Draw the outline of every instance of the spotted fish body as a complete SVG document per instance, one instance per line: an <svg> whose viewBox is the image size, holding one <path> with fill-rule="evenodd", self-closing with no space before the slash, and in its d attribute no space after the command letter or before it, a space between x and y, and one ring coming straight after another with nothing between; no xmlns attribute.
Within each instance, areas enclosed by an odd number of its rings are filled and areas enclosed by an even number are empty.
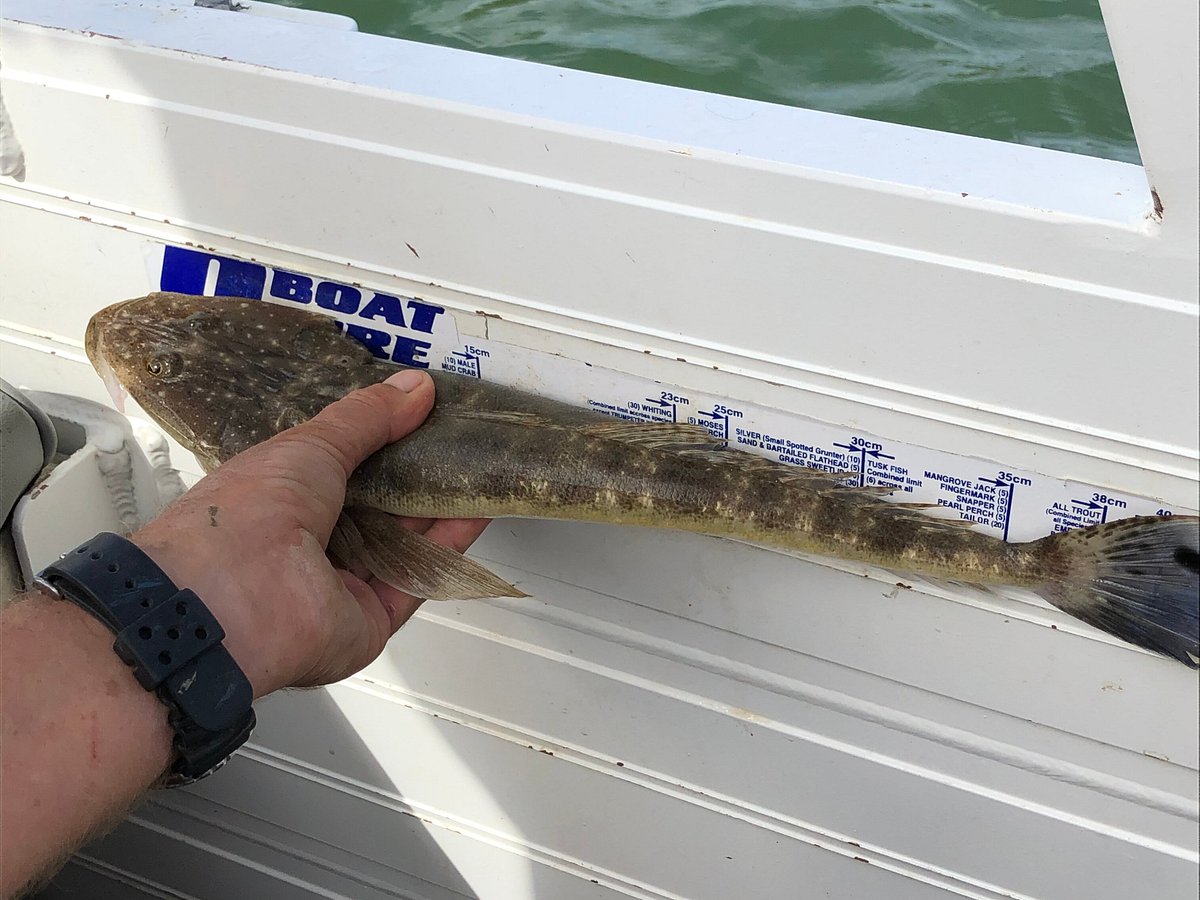
<svg viewBox="0 0 1200 900"><path fill-rule="evenodd" d="M441 414L393 451L377 454L355 474L349 499L398 514L437 517L510 516L566 519L669 528L722 536L819 555L833 555L886 567L984 583L1033 584L1043 580L1035 557L987 536L880 501L877 494L846 489L829 473L806 472L719 447L701 426L663 427L617 423L602 415L571 409L573 422L563 422L556 403L518 416L489 414L494 404L506 402L505 392L474 381L461 406L453 402L462 380L451 374L437 378Z"/></svg>
<svg viewBox="0 0 1200 900"><path fill-rule="evenodd" d="M878 491L844 486L836 474L800 469L720 446L701 426L625 422L516 390L449 373L431 372L437 387L436 407L422 428L369 458L351 477L346 505L420 517L534 517L674 528L855 561L935 579L1033 588L1062 609L1118 636L1193 665L1197 652L1197 594L1200 590L1200 529L1195 518L1139 518L1013 545L883 498ZM144 409L210 468L280 431L306 420L329 403L394 371L323 316L259 301L158 294L109 307L92 318L86 340L89 356L108 383L125 385Z"/></svg>

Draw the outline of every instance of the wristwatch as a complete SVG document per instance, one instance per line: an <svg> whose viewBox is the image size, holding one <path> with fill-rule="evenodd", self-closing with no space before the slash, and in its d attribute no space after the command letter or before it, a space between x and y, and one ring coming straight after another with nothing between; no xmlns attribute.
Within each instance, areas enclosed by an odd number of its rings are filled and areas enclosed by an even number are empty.
<svg viewBox="0 0 1200 900"><path fill-rule="evenodd" d="M104 623L115 635L114 650L147 691L154 691L167 708L176 757L161 784L170 787L193 783L219 769L248 738L255 724L252 685L222 643L225 634L217 620L194 592L177 588L153 560L131 541L112 533L102 533L69 552L37 574L34 581L58 597L73 602Z"/></svg>

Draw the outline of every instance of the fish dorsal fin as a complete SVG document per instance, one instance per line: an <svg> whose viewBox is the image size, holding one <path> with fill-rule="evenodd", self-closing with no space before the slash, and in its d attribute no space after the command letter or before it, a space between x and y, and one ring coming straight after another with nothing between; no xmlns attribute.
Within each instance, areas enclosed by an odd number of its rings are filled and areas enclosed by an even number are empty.
<svg viewBox="0 0 1200 900"><path fill-rule="evenodd" d="M906 512L910 516L922 519L922 526L925 530L933 532L951 530L966 530L973 529L977 523L971 520L962 518L956 519L929 516L919 513ZM902 510L898 515L905 515L906 511Z"/></svg>
<svg viewBox="0 0 1200 900"><path fill-rule="evenodd" d="M615 419L610 422L600 422L583 426L581 431L594 437L653 448L671 447L680 449L715 450L723 443L717 439L704 426L679 423L655 422L629 422Z"/></svg>
<svg viewBox="0 0 1200 900"><path fill-rule="evenodd" d="M360 563L383 582L421 599L438 600L528 596L464 555L434 542L406 528L394 517L382 511L364 507L353 507L342 512L331 536L330 551L346 565Z"/></svg>
<svg viewBox="0 0 1200 900"><path fill-rule="evenodd" d="M680 455L715 464L732 466L742 471L776 479L784 483L800 484L819 491L826 489L844 489L843 484L853 473L832 472L785 463L743 451L727 449L718 444L710 448L686 448L680 451ZM891 489L881 489L889 494ZM868 487L867 491L876 490Z"/></svg>
<svg viewBox="0 0 1200 900"><path fill-rule="evenodd" d="M488 423L568 430L603 439L653 448L664 447L706 449L718 449L722 444L703 426L678 423L652 422L631 422L620 420L586 422L582 424L572 421L559 422L537 413L524 411L504 411L463 408L441 410L442 415Z"/></svg>
<svg viewBox="0 0 1200 900"><path fill-rule="evenodd" d="M435 407L435 415L460 419L468 419L486 423L492 423L500 425L515 425L527 427L556 428L568 428L568 425L554 421L537 413L521 411L503 411L454 407Z"/></svg>

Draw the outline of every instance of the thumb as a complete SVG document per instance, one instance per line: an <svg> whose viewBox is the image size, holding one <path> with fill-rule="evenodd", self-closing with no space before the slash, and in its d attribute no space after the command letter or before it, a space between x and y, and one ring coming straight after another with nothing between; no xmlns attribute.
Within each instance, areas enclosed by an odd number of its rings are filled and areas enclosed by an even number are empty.
<svg viewBox="0 0 1200 900"><path fill-rule="evenodd" d="M404 369L390 376L386 381L357 390L330 405L308 421L290 430L285 435L310 445L319 446L338 462L347 477L369 456L384 446L405 436L421 425L432 409L435 391L433 381L427 373L416 369Z"/></svg>

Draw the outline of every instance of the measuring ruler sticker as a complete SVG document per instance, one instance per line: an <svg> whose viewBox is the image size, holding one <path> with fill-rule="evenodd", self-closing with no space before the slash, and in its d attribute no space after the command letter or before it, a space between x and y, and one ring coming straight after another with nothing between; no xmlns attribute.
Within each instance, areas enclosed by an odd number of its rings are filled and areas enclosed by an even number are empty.
<svg viewBox="0 0 1200 900"><path fill-rule="evenodd" d="M702 426L726 446L792 465L846 474L848 485L894 488L893 499L937 505L944 516L972 520L980 530L1008 541L1030 541L1047 534L1134 515L1188 514L1192 511L1094 486L1000 466L995 462L914 445L810 419L800 415L689 390L542 351L481 339L444 359L442 369L485 378L591 409L626 421L687 423ZM486 374L479 375L480 363L486 366ZM475 360L464 367L463 356Z"/></svg>
<svg viewBox="0 0 1200 900"><path fill-rule="evenodd" d="M551 353L460 334L457 320L477 318L420 297L374 290L363 285L310 275L198 248L153 244L147 246L146 269L156 288L196 294L248 297L327 313L380 359L494 381L581 406L627 421L686 423L704 427L719 443L788 464L844 474L849 485L892 488L898 500L936 504L948 516L967 518L992 535L1015 542L1136 514L1165 515L1188 512L1152 500L1019 470L1000 468L996 463L896 441L765 407L677 387Z"/></svg>

